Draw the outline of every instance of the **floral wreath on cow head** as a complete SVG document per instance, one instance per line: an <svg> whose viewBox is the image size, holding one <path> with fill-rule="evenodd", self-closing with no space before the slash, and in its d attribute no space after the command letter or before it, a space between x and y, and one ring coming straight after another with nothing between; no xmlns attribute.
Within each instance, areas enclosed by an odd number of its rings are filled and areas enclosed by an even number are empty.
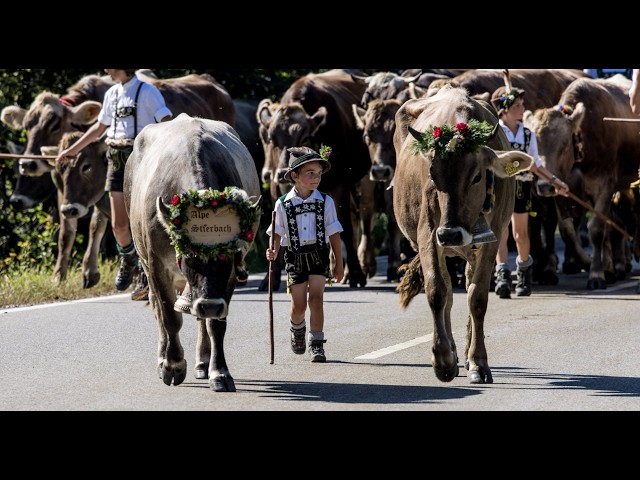
<svg viewBox="0 0 640 480"><path fill-rule="evenodd" d="M486 145L492 137L494 133L494 128L488 122L472 119L467 122L460 122L453 126L446 124L439 126L431 125L425 133L420 134L414 130L412 133L415 139L412 145L414 154L424 151L429 151L433 150L435 154L442 158L446 158L449 156L458 156L475 151L481 146Z"/></svg>
<svg viewBox="0 0 640 480"><path fill-rule="evenodd" d="M204 260L215 259L223 261L232 257L238 250L247 249L255 237L254 226L257 226L262 209L256 207L257 203L251 203L245 192L236 187L226 187L222 192L211 188L204 190L191 189L179 195L173 195L169 209L170 217L169 237L175 249L178 262L184 257L199 257ZM183 227L188 220L187 210L190 206L209 209L215 212L223 207L232 206L239 218L240 233L228 242L211 245L192 243L187 231Z"/></svg>

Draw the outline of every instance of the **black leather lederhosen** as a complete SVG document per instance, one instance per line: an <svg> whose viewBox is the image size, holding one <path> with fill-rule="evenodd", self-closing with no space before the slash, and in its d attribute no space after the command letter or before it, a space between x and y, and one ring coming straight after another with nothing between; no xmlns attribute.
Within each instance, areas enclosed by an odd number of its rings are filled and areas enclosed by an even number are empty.
<svg viewBox="0 0 640 480"><path fill-rule="evenodd" d="M516 180L516 189L515 196L514 213L531 213L533 209L532 202L532 196L531 191L532 185L532 181L526 180L522 181L522 175L532 176L531 172L526 172L523 174L518 174L515 176ZM511 148L514 150L518 150L527 153L531 136L531 132L528 128L524 127L524 135L525 141L524 145L517 143L511 143Z"/></svg>

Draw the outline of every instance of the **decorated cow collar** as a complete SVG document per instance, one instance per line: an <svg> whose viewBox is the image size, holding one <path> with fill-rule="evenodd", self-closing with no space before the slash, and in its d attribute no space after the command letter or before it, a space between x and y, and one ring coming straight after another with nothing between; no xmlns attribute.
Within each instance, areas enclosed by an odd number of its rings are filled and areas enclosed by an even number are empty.
<svg viewBox="0 0 640 480"><path fill-rule="evenodd" d="M439 126L432 125L427 130L418 137L414 136L416 139L412 144L415 155L421 151L429 151L433 150L435 154L443 158L450 156L458 156L475 151L482 145L486 145L493 135L493 128L488 122L472 119L467 122L459 122L453 127L447 124Z"/></svg>
<svg viewBox="0 0 640 480"><path fill-rule="evenodd" d="M178 259L185 257L199 257L204 260L215 259L223 261L232 257L238 250L247 249L255 237L254 227L259 223L260 208L256 208L256 204L251 203L245 192L235 187L227 187L222 191L211 189L199 190L191 189L178 195L173 196L169 207L170 217L169 235ZM204 225L195 223L196 219L204 218L212 214L220 215L232 209L231 223L237 223L235 230L230 225ZM195 233L203 230L210 231L218 230L226 232L232 237L226 241L198 242Z"/></svg>

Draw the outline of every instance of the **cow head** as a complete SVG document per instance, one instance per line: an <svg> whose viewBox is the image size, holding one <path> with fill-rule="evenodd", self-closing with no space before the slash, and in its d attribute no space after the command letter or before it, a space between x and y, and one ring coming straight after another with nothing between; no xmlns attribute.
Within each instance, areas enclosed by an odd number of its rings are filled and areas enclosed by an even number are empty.
<svg viewBox="0 0 640 480"><path fill-rule="evenodd" d="M484 144L474 151L451 155L445 158L431 151L419 153L430 167L428 167L430 196L434 197L434 204L438 204L439 222L435 231L437 244L444 247L459 247L471 244L473 239L473 228L486 206L488 188L493 188L492 174L502 178L507 178L527 169L532 165L533 158L524 152L516 151L496 151ZM410 126L408 131L418 142L425 136ZM499 126L497 123L493 130L492 137L497 133Z"/></svg>
<svg viewBox="0 0 640 480"><path fill-rule="evenodd" d="M578 186L578 177L571 173L576 160L576 150L581 147L577 144L581 127L586 111L583 103L578 103L575 108L565 105L559 105L549 108L538 109L534 112L527 110L523 116L523 124L536 134L539 156L544 166L559 177L568 182L572 190ZM539 196L551 196L556 195L555 188L546 180L540 178L535 185Z"/></svg>
<svg viewBox="0 0 640 480"><path fill-rule="evenodd" d="M68 219L80 218L87 214L91 206L95 205L105 194L104 188L107 172L106 144L99 140L88 145L74 158L67 158L57 163L51 174L57 189L62 193L59 208L61 215ZM82 136L82 132L69 132L63 135L59 145L60 150L66 149Z"/></svg>
<svg viewBox="0 0 640 480"><path fill-rule="evenodd" d="M360 107L366 109L370 101L376 99L383 100L399 98L401 93L407 91L412 84L415 96L415 84L423 73L420 71L412 76L406 77L390 72L379 72L371 76L363 76L351 74L352 79L358 84L365 85L366 89L361 99Z"/></svg>
<svg viewBox="0 0 640 480"><path fill-rule="evenodd" d="M372 181L383 182L390 182L393 177L396 163L396 153L393 141L395 129L395 116L402 103L396 99L382 100L375 100L370 102L366 110L356 105L352 105L357 128L363 131L363 141L367 146L372 163L369 176Z"/></svg>
<svg viewBox="0 0 640 480"><path fill-rule="evenodd" d="M265 154L265 162L262 174L263 183L269 181L272 199L276 200L285 189L288 184L283 177L288 165L288 148L306 146L317 150L319 146L314 138L320 128L325 124L327 117L327 109L321 106L314 114L309 115L298 101L285 105L277 103L272 103L268 98L260 102L256 113L259 125L260 136Z"/></svg>
<svg viewBox="0 0 640 480"><path fill-rule="evenodd" d="M243 219L251 218L256 220L247 227L248 232L242 233L236 238L232 239L224 250L214 251L218 243L206 247L188 242L189 247L185 250L183 240L189 237L188 231L181 233L179 238L175 236L175 219L171 211L171 206L164 203L161 197L157 197L156 204L157 217L169 235L176 249L176 256L181 271L191 287L192 301L191 313L197 317L204 318L225 319L228 313L228 306L237 283L238 272L244 271L244 259L257 232L260 216L260 198L248 207L249 198L246 192L238 188L232 188L229 197L245 204L242 211Z"/></svg>
<svg viewBox="0 0 640 480"><path fill-rule="evenodd" d="M34 100L29 110L14 106L5 107L2 111L0 118L5 125L16 130L25 129L27 140L25 155L41 155L43 147L57 146L65 132L79 130L79 125L83 127L92 124L96 120L101 108L101 102L87 101L75 107L69 106L61 101L59 96L48 92L42 92ZM39 176L50 172L53 168L49 163L43 160L31 159L19 159L19 171L21 175Z"/></svg>

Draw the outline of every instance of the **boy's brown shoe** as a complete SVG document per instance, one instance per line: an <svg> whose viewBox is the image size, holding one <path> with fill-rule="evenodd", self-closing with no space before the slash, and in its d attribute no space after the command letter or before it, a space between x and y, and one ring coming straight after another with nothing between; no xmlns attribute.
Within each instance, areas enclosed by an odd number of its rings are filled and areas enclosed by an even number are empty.
<svg viewBox="0 0 640 480"><path fill-rule="evenodd" d="M324 348L323 350L323 345L327 340L311 340L309 348L309 352L311 356L311 362L318 362L322 363L326 362L326 358Z"/></svg>
<svg viewBox="0 0 640 480"><path fill-rule="evenodd" d="M306 326L300 329L290 328L291 336L291 345L292 351L296 354L304 354L306 349L306 343L305 339L306 335Z"/></svg>

